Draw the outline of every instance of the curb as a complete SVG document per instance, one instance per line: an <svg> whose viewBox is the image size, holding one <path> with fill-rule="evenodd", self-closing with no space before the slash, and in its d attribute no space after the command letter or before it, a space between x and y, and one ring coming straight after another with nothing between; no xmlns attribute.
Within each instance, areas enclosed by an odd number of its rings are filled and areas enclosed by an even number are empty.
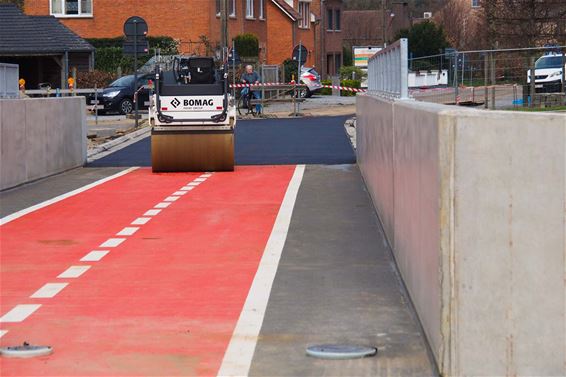
<svg viewBox="0 0 566 377"><path fill-rule="evenodd" d="M149 134L152 128L148 125L137 130L95 147L91 149L87 152L87 161L91 162L123 148L141 139Z"/></svg>

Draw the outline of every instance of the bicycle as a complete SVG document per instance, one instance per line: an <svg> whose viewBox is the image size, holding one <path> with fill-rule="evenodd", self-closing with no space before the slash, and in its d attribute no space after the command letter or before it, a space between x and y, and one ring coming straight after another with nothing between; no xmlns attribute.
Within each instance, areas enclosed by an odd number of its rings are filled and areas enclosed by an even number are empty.
<svg viewBox="0 0 566 377"><path fill-rule="evenodd" d="M240 93L240 97L237 104L237 111L240 116L245 115L251 115L255 117L257 114L256 105L251 103L254 98L253 92L248 88L244 88Z"/></svg>

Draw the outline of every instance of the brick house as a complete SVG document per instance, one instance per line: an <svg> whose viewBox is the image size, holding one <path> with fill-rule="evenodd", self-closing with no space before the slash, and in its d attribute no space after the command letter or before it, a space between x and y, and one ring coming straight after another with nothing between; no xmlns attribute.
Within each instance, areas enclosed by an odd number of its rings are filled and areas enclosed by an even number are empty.
<svg viewBox="0 0 566 377"><path fill-rule="evenodd" d="M200 52L197 48L201 43L200 36L206 36L214 47L220 39L220 0L105 0L25 0L24 7L25 12L30 15L54 15L65 25L83 38L94 38L115 37L123 35L122 27L126 19L133 15L141 16L148 22L150 36L170 36L180 41L180 48L183 53ZM323 75L327 72L334 73L342 63L341 48L342 44L340 28L341 22L342 0L229 0L229 34L230 38L242 33L254 33L260 41L260 61L270 64L280 64L286 59L291 57L293 48L301 42L309 51L306 66L316 66ZM332 12L332 22L328 18Z"/></svg>

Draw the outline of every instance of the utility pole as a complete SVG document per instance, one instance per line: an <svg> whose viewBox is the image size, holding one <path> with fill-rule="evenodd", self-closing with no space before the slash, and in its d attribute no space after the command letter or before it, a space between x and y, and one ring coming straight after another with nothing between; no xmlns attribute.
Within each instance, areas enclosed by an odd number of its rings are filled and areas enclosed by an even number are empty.
<svg viewBox="0 0 566 377"><path fill-rule="evenodd" d="M221 0L221 37L222 57L223 61L228 57L224 55L228 46L228 0Z"/></svg>
<svg viewBox="0 0 566 377"><path fill-rule="evenodd" d="M386 0L382 0L381 2L382 10L382 33L383 47L385 47L386 43Z"/></svg>

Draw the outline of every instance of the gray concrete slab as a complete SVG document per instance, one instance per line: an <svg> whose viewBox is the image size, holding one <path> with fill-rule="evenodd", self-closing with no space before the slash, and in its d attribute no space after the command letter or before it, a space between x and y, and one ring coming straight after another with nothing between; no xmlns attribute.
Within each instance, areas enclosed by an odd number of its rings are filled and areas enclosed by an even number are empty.
<svg viewBox="0 0 566 377"><path fill-rule="evenodd" d="M5 191L0 192L0 218L40 203L89 184L119 172L127 168L78 168L63 173Z"/></svg>
<svg viewBox="0 0 566 377"><path fill-rule="evenodd" d="M298 196L289 232L271 294L265 317L250 371L251 376L426 376L437 374L415 313L401 282L381 226L374 211L357 166L353 165L331 166L308 166ZM363 359L335 361L314 359L305 355L306 346L321 343L351 343L378 347L378 356Z"/></svg>

